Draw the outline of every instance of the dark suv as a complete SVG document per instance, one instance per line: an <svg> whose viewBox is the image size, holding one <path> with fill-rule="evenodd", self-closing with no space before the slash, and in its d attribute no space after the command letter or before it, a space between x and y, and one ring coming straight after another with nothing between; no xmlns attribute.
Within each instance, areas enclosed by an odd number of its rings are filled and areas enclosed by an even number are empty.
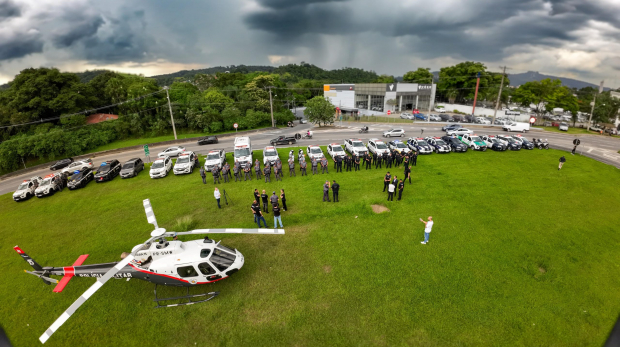
<svg viewBox="0 0 620 347"><path fill-rule="evenodd" d="M67 187L71 190L75 190L76 189L85 187L88 183L94 179L94 176L91 168L86 167L81 170L76 170L68 179Z"/></svg>
<svg viewBox="0 0 620 347"><path fill-rule="evenodd" d="M456 138L455 137L447 136L443 136L441 139L445 141L450 147L452 152L467 152L468 149L466 145Z"/></svg>
<svg viewBox="0 0 620 347"><path fill-rule="evenodd" d="M73 158L65 158L67 159L62 159L50 166L50 170L55 171L53 170L62 169L66 167L72 163L74 161Z"/></svg>
<svg viewBox="0 0 620 347"><path fill-rule="evenodd" d="M471 115L468 115L464 116L463 122L469 123L473 123L474 121L474 117Z"/></svg>
<svg viewBox="0 0 620 347"><path fill-rule="evenodd" d="M121 170L121 163L117 160L107 160L109 161L102 162L95 175L95 181L98 183L111 180L119 174Z"/></svg>
<svg viewBox="0 0 620 347"><path fill-rule="evenodd" d="M199 139L197 143L198 145L215 144L219 142L218 138L215 136L206 136L204 137Z"/></svg>
<svg viewBox="0 0 620 347"><path fill-rule="evenodd" d="M123 164L120 173L121 178L129 178L137 176L137 174L143 170L144 170L144 162L139 158L132 158Z"/></svg>

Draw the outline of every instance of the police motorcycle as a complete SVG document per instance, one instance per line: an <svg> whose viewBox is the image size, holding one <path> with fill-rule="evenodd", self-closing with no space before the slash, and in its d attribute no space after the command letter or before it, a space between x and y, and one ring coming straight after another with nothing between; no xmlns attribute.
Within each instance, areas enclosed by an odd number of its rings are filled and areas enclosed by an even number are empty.
<svg viewBox="0 0 620 347"><path fill-rule="evenodd" d="M547 140L546 138L544 142L543 143L542 139L537 139L539 140L534 139L534 143L537 148L540 149L549 149L549 145Z"/></svg>
<svg viewBox="0 0 620 347"><path fill-rule="evenodd" d="M360 135L362 133L368 133L369 129L368 126L364 126L366 127L362 127L359 131Z"/></svg>

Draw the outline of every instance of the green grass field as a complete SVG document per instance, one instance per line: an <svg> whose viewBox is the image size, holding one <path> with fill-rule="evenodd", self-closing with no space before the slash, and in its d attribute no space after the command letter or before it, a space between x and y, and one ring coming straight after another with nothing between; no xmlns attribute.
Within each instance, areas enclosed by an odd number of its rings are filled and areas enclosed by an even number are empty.
<svg viewBox="0 0 620 347"><path fill-rule="evenodd" d="M608 187L620 179L617 169L581 156L569 156L563 170L556 170L561 151L524 151L516 152L473 152L423 156L413 170L413 184L407 183L402 201L387 202L381 183L386 170L334 173L330 162L330 174L289 179L286 167L284 182L248 182L221 184L233 201L219 211L214 200L212 179L204 186L198 174L152 180L145 170L137 178L90 185L78 191L64 191L52 197L15 203L7 193L0 200L0 235L3 240L0 321L15 346L37 346L40 336L95 280L74 278L60 295L33 276L22 273L30 267L11 249L17 244L43 266L69 266L81 254L91 254L86 263L117 261L121 253L146 240L153 227L146 222L141 200L150 198L160 226L175 231L175 226L255 228L249 207L253 189L286 190L289 209L282 217L287 235L222 235L223 243L245 254L245 267L231 278L197 289L222 292L215 300L197 305L154 310L152 284L137 280L111 280L74 314L45 345L54 346L367 346L419 345L430 346L602 346L620 311L620 236L618 232L620 191ZM340 203L322 203L322 182L335 179L341 184ZM424 225L417 219L431 215L435 221L429 245L421 245ZM385 205L391 212L372 213L371 204ZM172 288L161 294L178 296L183 290ZM267 214L268 226L273 227L273 217ZM403 169L392 169L400 177ZM288 149L279 152L286 159Z"/></svg>
<svg viewBox="0 0 620 347"><path fill-rule="evenodd" d="M574 127L570 126L567 131L562 131L557 127L535 126L535 128L542 129L553 132L565 133L574 134L587 134L605 136L609 136L609 134L607 133L603 134L582 128ZM618 135L612 135L612 137L618 137Z"/></svg>

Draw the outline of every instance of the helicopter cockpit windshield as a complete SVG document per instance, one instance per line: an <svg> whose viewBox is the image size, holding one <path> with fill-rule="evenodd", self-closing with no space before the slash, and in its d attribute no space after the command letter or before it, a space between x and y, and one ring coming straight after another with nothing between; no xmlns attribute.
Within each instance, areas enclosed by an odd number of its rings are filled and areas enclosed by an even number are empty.
<svg viewBox="0 0 620 347"><path fill-rule="evenodd" d="M233 250L220 244L214 249L210 258L211 263L215 266L218 270L223 271L227 270L234 262L236 258L236 252Z"/></svg>

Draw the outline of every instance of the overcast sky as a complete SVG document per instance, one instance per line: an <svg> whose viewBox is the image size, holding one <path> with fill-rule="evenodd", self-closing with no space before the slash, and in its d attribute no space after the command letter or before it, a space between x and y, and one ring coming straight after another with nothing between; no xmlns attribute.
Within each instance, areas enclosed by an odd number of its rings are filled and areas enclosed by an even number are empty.
<svg viewBox="0 0 620 347"><path fill-rule="evenodd" d="M434 70L466 60L480 61L496 72L501 64L511 67L511 73L531 71L579 79L598 84L603 78L610 87L620 87L620 0L267 0L190 0L176 1L142 0L123 1L119 0L92 1L84 0L0 0L0 84L9 81L21 70L29 67L52 66L68 71L103 68L149 75L222 65L279 65L304 61L329 69L352 66L398 76L422 66Z"/></svg>

